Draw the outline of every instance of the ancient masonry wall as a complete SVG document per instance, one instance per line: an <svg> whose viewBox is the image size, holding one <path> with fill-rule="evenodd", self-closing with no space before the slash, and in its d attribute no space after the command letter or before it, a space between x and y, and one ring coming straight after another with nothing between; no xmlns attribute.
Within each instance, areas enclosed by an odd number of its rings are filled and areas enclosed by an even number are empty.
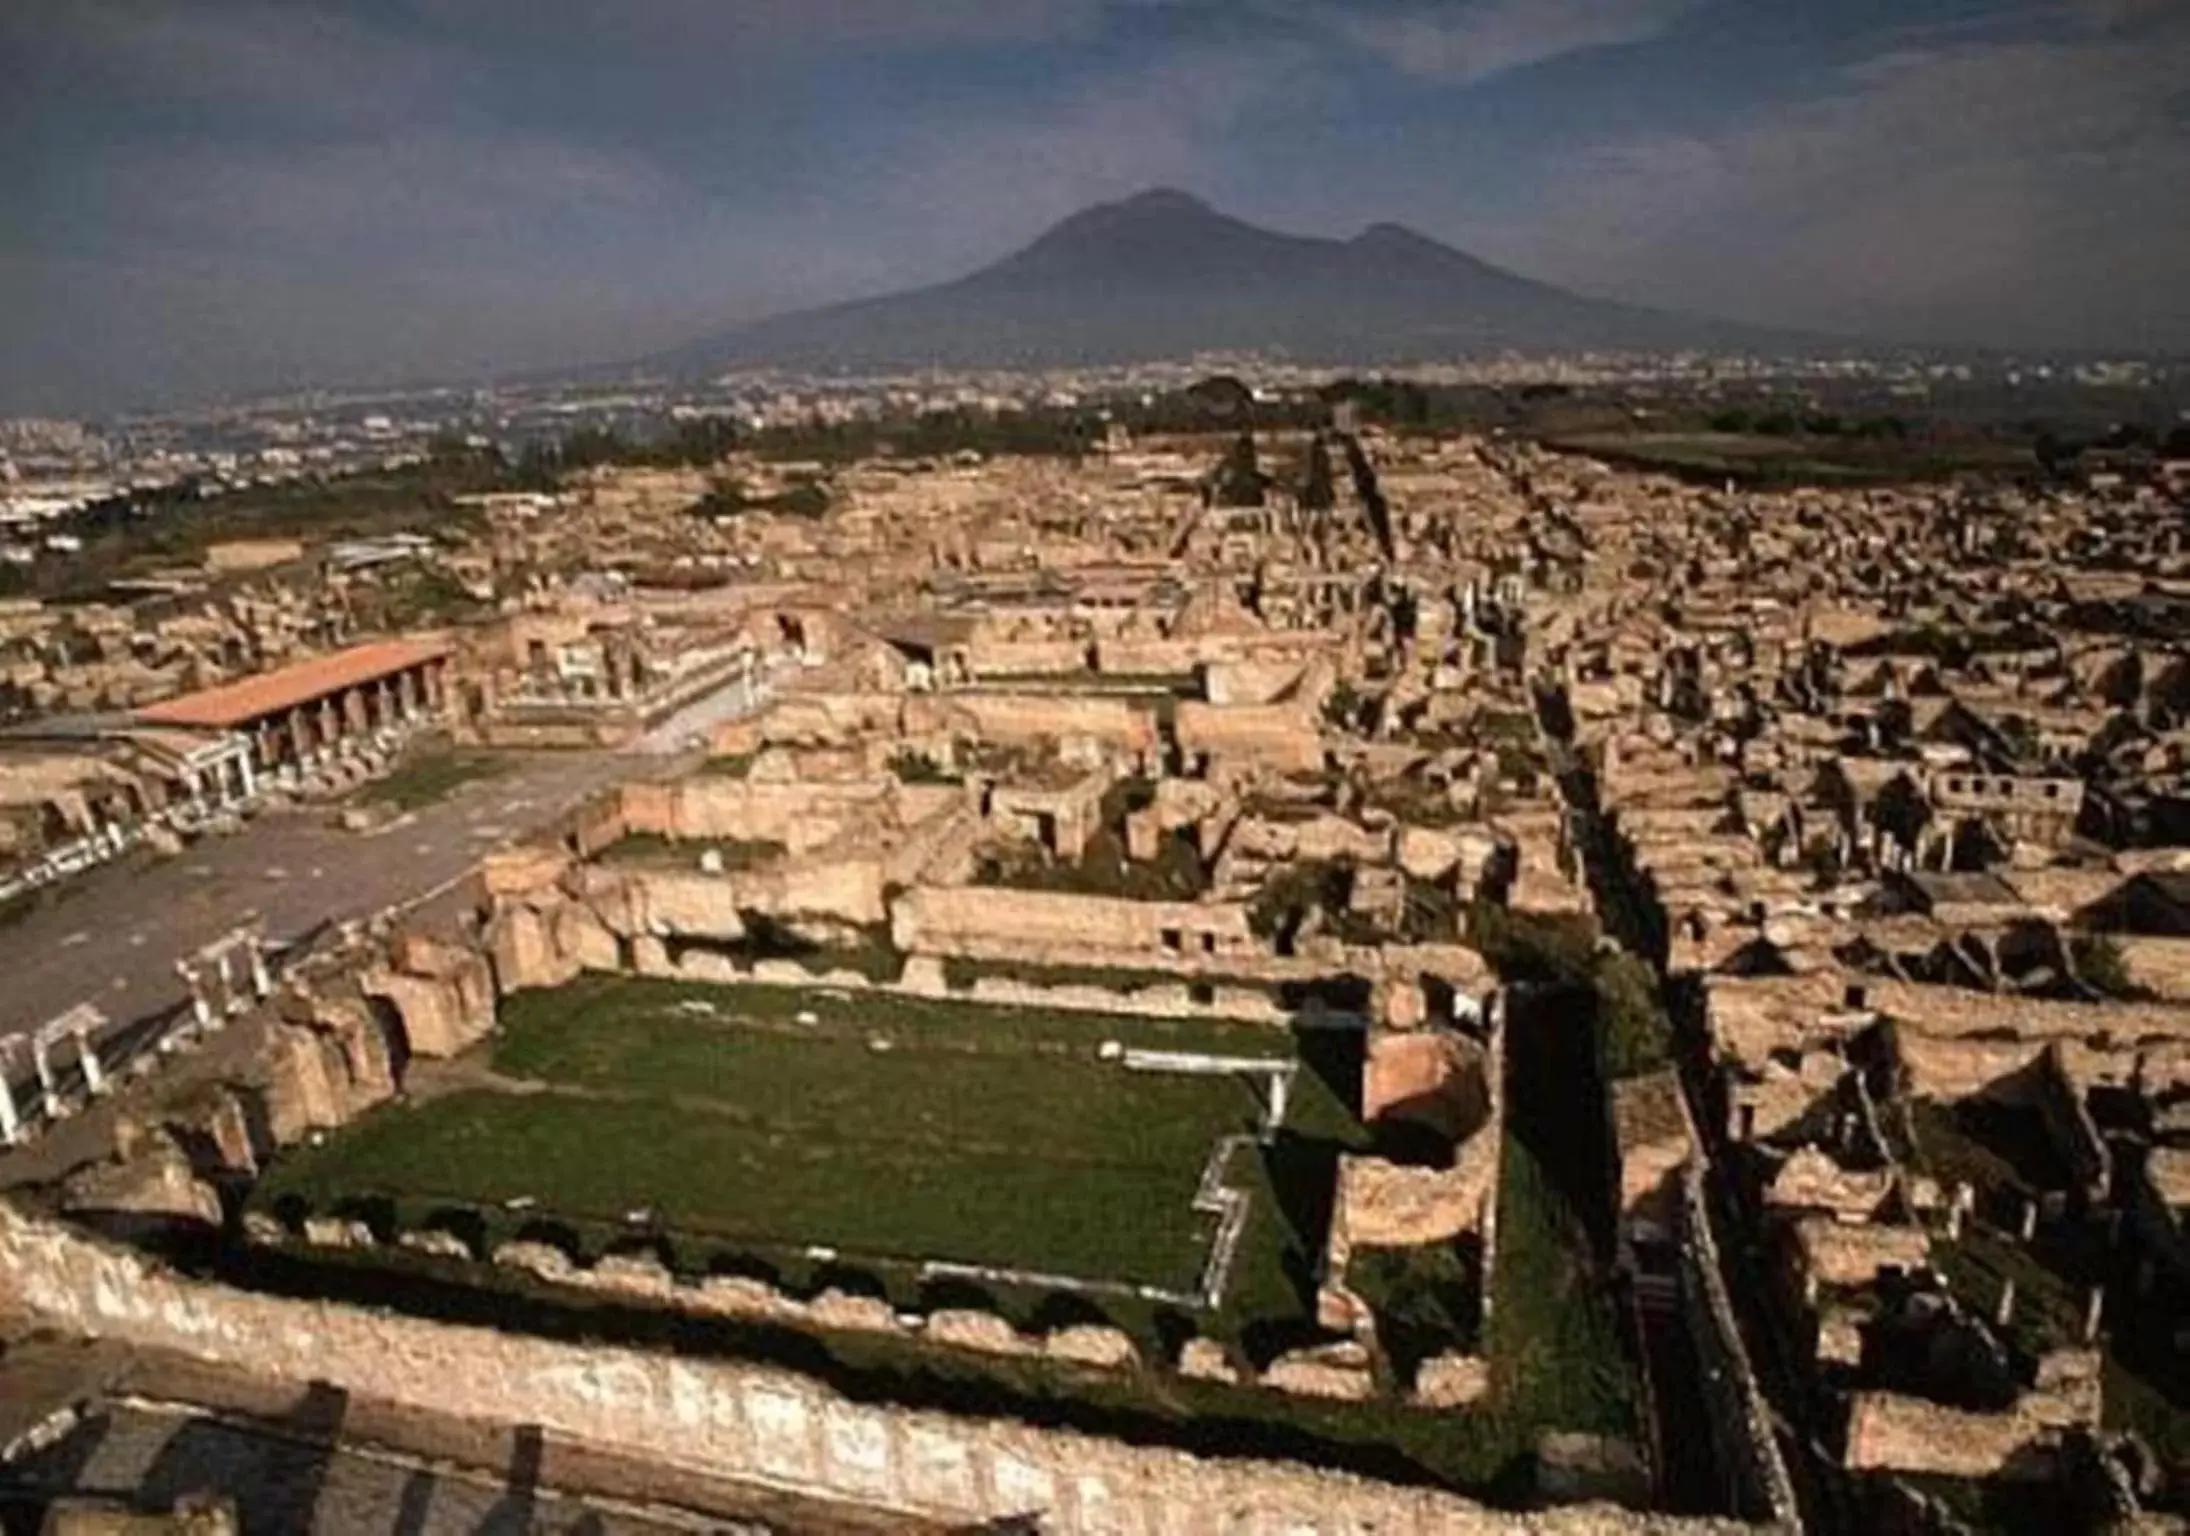
<svg viewBox="0 0 2190 1536"><path fill-rule="evenodd" d="M978 1522L1035 1514L1053 1532L1199 1532L1558 1533L1562 1536L1630 1536L1751 1530L1735 1523L1637 1515L1596 1505L1522 1515L1492 1511L1453 1495L1271 1462L1221 1461L1003 1421L983 1421L853 1402L789 1373L725 1362L699 1362L620 1349L583 1347L339 1306L255 1295L174 1277L142 1258L0 1206L0 1303L58 1329L156 1347L298 1384L325 1382L354 1396L495 1422L533 1424L550 1434L683 1467L946 1520Z"/></svg>
<svg viewBox="0 0 2190 1536"><path fill-rule="evenodd" d="M1679 1243L1681 1294L1710 1412L1710 1430L1716 1463L1728 1481L1729 1505L1744 1516L1793 1528L1800 1519L1791 1479L1773 1434L1765 1401L1738 1330L1708 1216L1702 1160L1691 1159L1681 1177L1683 1242Z"/></svg>

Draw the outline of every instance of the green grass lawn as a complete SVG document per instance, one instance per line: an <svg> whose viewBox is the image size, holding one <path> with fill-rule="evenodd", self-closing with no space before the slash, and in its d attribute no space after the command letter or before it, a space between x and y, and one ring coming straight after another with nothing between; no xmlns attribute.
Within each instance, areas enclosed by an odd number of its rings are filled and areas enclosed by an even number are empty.
<svg viewBox="0 0 2190 1536"><path fill-rule="evenodd" d="M599 979L511 1000L493 1056L496 1070L550 1085L537 1095L480 1090L372 1113L320 1148L291 1152L261 1181L262 1200L298 1196L317 1208L365 1194L487 1207L531 1195L545 1214L605 1224L643 1206L686 1245L825 1245L868 1258L936 1258L1191 1290L1200 1270L1212 1220L1190 1208L1199 1173L1219 1136L1253 1127L1256 1092L1240 1079L1136 1073L1097 1058L1098 1042L1119 1035L1141 1045L1289 1056L1289 1036L1245 1027L1055 1016L965 1005L768 988L708 988ZM713 1005L713 1017L678 1007Z"/></svg>
<svg viewBox="0 0 2190 1536"><path fill-rule="evenodd" d="M1965 473L2016 473L2037 468L2028 447L2015 443L1886 441L1850 438L1703 432L1595 432L1551 439L1547 446L1645 469L1724 478L1765 486L1895 483L1934 480Z"/></svg>
<svg viewBox="0 0 2190 1536"><path fill-rule="evenodd" d="M479 1091L370 1114L318 1148L294 1148L270 1166L254 1198L267 1207L293 1196L320 1210L367 1193L393 1195L406 1224L453 1205L480 1210L497 1240L552 1215L597 1253L623 1237L622 1212L643 1204L660 1213L679 1270L754 1269L800 1295L862 1274L901 1308L982 1305L1031 1330L1092 1314L1129 1330L1154 1359L1195 1331L1222 1340L1255 1365L1313 1338L1313 1294L1339 1152L1368 1140L1349 1102L1358 1089L1360 1039L1344 1032L1018 1009L889 995L596 977L505 1001L493 1065L552 1086L532 1095ZM253 1252L284 1284L508 1327L781 1359L866 1394L1164 1440L1210 1455L1297 1456L1391 1478L1434 1481L1503 1502L1526 1498L1534 1437L1544 1428L1632 1432L1632 1381L1577 1218L1524 1145L1508 1136L1493 1317L1486 1332L1494 1395L1476 1411L1428 1414L1388 1399L1353 1405L1188 1380L1163 1372L1107 1374L932 1348L914 1340L736 1324L582 1296L487 1266L452 1267L395 1250ZM1214 1139L1253 1120L1257 1106L1241 1082L1129 1075L1096 1055L1106 1038L1134 1046L1301 1059L1285 1130L1269 1145L1236 1152L1229 1172L1254 1201L1222 1309L1192 1316L1138 1297L1063 1298L1035 1287L930 1281L891 1254L920 1254L1190 1287L1208 1234L1187 1201ZM1464 1295L1468 1254L1410 1255L1377 1291L1389 1309L1436 1333L1476 1329ZM842 1262L807 1259L796 1243L837 1247ZM538 1211L506 1213L499 1201L534 1194ZM1410 1353L1445 1347L1426 1331Z"/></svg>
<svg viewBox="0 0 2190 1536"><path fill-rule="evenodd" d="M448 748L415 753L390 774L359 789L354 796L359 803L389 805L400 811L413 811L442 800L464 784L497 776L510 766L508 760L496 754Z"/></svg>

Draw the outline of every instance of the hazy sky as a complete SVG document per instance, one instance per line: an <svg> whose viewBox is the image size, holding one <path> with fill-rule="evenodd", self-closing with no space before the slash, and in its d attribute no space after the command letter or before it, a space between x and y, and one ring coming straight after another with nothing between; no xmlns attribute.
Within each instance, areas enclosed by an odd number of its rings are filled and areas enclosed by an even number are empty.
<svg viewBox="0 0 2190 1536"><path fill-rule="evenodd" d="M1527 272L1608 296L1892 338L2190 350L2190 0L878 0L0 0L0 410L97 410L295 384L464 375L630 355L765 311L958 275L1087 203L1165 183L1283 229L1339 234L1392 218Z"/></svg>

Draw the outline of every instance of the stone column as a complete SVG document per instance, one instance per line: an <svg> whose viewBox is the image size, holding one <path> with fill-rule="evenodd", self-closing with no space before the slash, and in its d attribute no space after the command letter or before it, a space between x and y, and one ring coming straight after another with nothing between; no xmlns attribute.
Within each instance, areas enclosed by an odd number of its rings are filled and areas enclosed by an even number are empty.
<svg viewBox="0 0 2190 1536"><path fill-rule="evenodd" d="M1293 1074L1289 1071L1273 1072L1271 1079L1268 1128L1273 1135L1283 1127L1286 1117Z"/></svg>
<svg viewBox="0 0 2190 1536"><path fill-rule="evenodd" d="M43 1111L49 1120L59 1120L64 1112L51 1062L49 1043L41 1036L32 1036L33 1063L39 1082Z"/></svg>
<svg viewBox="0 0 2190 1536"><path fill-rule="evenodd" d="M418 680L415 669L406 669L397 676L397 686L401 718L407 722L415 718L418 712L419 701Z"/></svg>
<svg viewBox="0 0 2190 1536"><path fill-rule="evenodd" d="M175 963L177 972L189 990L191 1007L194 1022L201 1029L210 1027L213 1021L210 1004L205 991L201 973L187 962L179 960Z"/></svg>
<svg viewBox="0 0 2190 1536"><path fill-rule="evenodd" d="M80 1027L75 1031L79 1060L88 1092L93 1096L103 1096L107 1090L107 1080L87 1027Z"/></svg>
<svg viewBox="0 0 2190 1536"><path fill-rule="evenodd" d="M273 983L266 964L262 948L262 942L257 935L248 935L245 940L245 950L254 996L262 1002L273 993Z"/></svg>
<svg viewBox="0 0 2190 1536"><path fill-rule="evenodd" d="M0 1147L18 1145L22 1137L21 1119L7 1075L12 1058L12 1052L0 1052Z"/></svg>
<svg viewBox="0 0 2190 1536"><path fill-rule="evenodd" d="M218 952L215 962L222 998L222 1012L231 1017L243 1011L244 1004L231 970L231 951L224 947Z"/></svg>

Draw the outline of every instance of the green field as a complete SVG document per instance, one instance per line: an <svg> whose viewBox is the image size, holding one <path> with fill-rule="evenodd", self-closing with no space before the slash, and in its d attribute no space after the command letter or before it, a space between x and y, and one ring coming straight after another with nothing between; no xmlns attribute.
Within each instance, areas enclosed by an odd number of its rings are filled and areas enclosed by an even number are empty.
<svg viewBox="0 0 2190 1536"><path fill-rule="evenodd" d="M643 1202L665 1217L661 1248L680 1273L758 1272L796 1295L844 1285L886 1296L900 1310L977 1305L1034 1332L1083 1319L1114 1322L1160 1362L1196 1333L1219 1341L1246 1366L1315 1339L1313 1295L1339 1154L1367 1143L1355 1112L1362 1042L1349 1031L1083 1014L811 989L590 979L505 1000L493 1066L545 1089L465 1094L373 1113L318 1148L294 1148L271 1166L254 1197L263 1208L341 1209L380 1191L406 1224L470 1209L490 1241L564 1227L589 1256L633 1242L621 1212ZM1473 1250L1422 1250L1363 1267L1403 1368L1455 1342L1488 1346L1493 1396L1473 1412L1422 1413L1390 1398L1344 1404L1151 1372L1090 1372L1043 1359L992 1357L879 1335L705 1319L562 1289L511 1270L428 1259L400 1250L246 1249L249 1282L492 1326L775 1360L861 1395L1175 1443L1203 1455L1291 1457L1465 1489L1502 1504L1527 1499L1534 1437L1546 1427L1627 1432L1634 1411L1618 1335L1566 1198L1509 1129L1491 1323L1479 1318ZM1191 1312L1134 1295L1069 1296L1043 1287L933 1279L885 1252L951 1247L1012 1265L1192 1285L1207 1233L1187 1202L1214 1138L1253 1121L1256 1105L1242 1083L1129 1075L1096 1055L1106 1038L1141 1047L1297 1058L1301 1063L1285 1128L1271 1143L1236 1154L1228 1175L1251 1194L1251 1211L1221 1309ZM538 1210L505 1212L499 1199L533 1193ZM796 1242L827 1242L841 1258L812 1258Z"/></svg>
<svg viewBox="0 0 2190 1536"><path fill-rule="evenodd" d="M1756 487L1906 483L1947 479L1969 474L1996 475L2034 472L2038 466L2028 447L2012 442L1962 441L1947 443L1752 433L1623 431L1548 438L1546 446L1637 469L1661 471L1711 481L1726 479Z"/></svg>
<svg viewBox="0 0 2190 1536"><path fill-rule="evenodd" d="M684 1247L774 1248L825 1244L850 1258L951 1260L1191 1291L1200 1271L1213 1219L1190 1208L1199 1175L1219 1136L1253 1128L1258 1097L1244 1080L1129 1072L1096 1056L1099 1041L1289 1056L1290 1037L1246 1027L1049 1015L958 1004L765 988L696 988L598 979L511 1000L492 1057L496 1072L546 1085L528 1094L481 1088L370 1114L324 1145L284 1156L260 1183L260 1199L298 1198L315 1209L367 1195L397 1198L404 1207L493 1206L529 1195L544 1215L606 1226L643 1207Z"/></svg>

